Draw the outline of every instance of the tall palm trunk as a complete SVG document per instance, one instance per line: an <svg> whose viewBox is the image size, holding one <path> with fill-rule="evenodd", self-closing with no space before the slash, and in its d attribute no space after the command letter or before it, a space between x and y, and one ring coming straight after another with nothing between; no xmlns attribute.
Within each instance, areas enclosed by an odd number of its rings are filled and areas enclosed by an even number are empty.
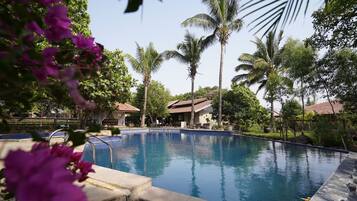
<svg viewBox="0 0 357 201"><path fill-rule="evenodd" d="M146 110L147 102L148 86L148 84L146 83L144 83L144 101L142 113L141 120L141 127L144 127L145 125Z"/></svg>
<svg viewBox="0 0 357 201"><path fill-rule="evenodd" d="M270 103L271 108L270 115L270 128L273 130L271 131L275 131L274 118L274 102L273 98L271 98Z"/></svg>
<svg viewBox="0 0 357 201"><path fill-rule="evenodd" d="M304 135L304 126L305 116L305 112L304 107L305 109L304 98L304 92L303 79L303 75L301 78L301 94L302 110L302 129L301 134Z"/></svg>
<svg viewBox="0 0 357 201"><path fill-rule="evenodd" d="M224 42L221 42L221 50L220 61L219 78L219 86L218 90L219 100L218 117L218 126L221 126L222 122L222 84L223 68L224 51Z"/></svg>
<svg viewBox="0 0 357 201"><path fill-rule="evenodd" d="M194 125L194 81L195 77L192 77L191 80L191 114L190 125L193 129Z"/></svg>

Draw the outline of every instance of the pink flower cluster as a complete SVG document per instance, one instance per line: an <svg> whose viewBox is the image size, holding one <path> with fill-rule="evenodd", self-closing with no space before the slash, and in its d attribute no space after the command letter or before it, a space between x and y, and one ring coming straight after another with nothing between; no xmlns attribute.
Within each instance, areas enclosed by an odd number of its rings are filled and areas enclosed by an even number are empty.
<svg viewBox="0 0 357 201"><path fill-rule="evenodd" d="M51 149L47 143L38 143L40 144L35 144L29 152L19 150L10 152L5 159L5 168L4 172L6 185L7 190L15 195L16 200L21 201L85 201L86 197L80 187L73 184L73 182L77 180L81 182L85 180L89 172L95 172L92 168L92 164L81 160L81 152L73 152L73 148L63 145L54 145Z"/></svg>
<svg viewBox="0 0 357 201"><path fill-rule="evenodd" d="M41 83L46 84L49 77L61 80L65 83L69 91L69 94L77 105L83 107L91 109L95 107L94 103L85 100L81 95L78 89L78 82L75 77L76 71L83 67L98 66L97 64L102 60L102 54L103 48L94 42L94 38L90 37L86 37L81 34L76 35L72 34L71 25L71 21L68 17L67 7L63 4L62 0L38 0L41 5L47 10L44 20L46 26L45 28L41 28L36 21L31 21L27 23L25 27L31 34L26 35L24 40L28 42L33 42L35 37L45 37L49 43L54 45L51 47L45 48L42 53L42 61L30 58L30 56L25 53L22 58L25 65L31 68L32 73ZM65 68L61 68L61 66L56 59L57 54L60 50L57 44L66 39L70 39L75 47L78 48L77 53L73 56L72 61L73 63ZM29 1L25 1L21 3L28 2Z"/></svg>

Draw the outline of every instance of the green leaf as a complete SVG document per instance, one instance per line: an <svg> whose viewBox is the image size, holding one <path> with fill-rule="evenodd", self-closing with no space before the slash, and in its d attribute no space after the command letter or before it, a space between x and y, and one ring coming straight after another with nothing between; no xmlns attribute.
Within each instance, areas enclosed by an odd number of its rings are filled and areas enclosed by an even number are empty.
<svg viewBox="0 0 357 201"><path fill-rule="evenodd" d="M36 132L32 132L30 133L33 141L38 142L49 142L47 140L43 138Z"/></svg>
<svg viewBox="0 0 357 201"><path fill-rule="evenodd" d="M86 137L85 132L75 132L71 130L69 130L68 133L69 136L68 141L72 142L72 147L80 146L81 145L85 143L86 141Z"/></svg>
<svg viewBox="0 0 357 201"><path fill-rule="evenodd" d="M128 2L125 12L126 13L136 12L143 3L143 0L128 0Z"/></svg>

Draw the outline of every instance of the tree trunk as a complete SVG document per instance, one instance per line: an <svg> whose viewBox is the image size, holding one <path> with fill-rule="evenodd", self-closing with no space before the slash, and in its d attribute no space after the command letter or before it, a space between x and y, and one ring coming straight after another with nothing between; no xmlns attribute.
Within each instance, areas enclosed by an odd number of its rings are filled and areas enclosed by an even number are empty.
<svg viewBox="0 0 357 201"><path fill-rule="evenodd" d="M301 134L304 135L304 126L305 116L305 112L304 108L305 110L304 97L304 93L303 76L301 78L301 94L302 110L302 127Z"/></svg>
<svg viewBox="0 0 357 201"><path fill-rule="evenodd" d="M194 79L196 78L192 77L191 80L191 102L192 100L191 105L191 114L190 125L193 129L194 127Z"/></svg>
<svg viewBox="0 0 357 201"><path fill-rule="evenodd" d="M225 46L223 42L221 42L221 50L220 61L219 78L219 86L218 90L219 100L218 117L218 126L220 127L222 124L222 84L223 68L224 51L224 46Z"/></svg>
<svg viewBox="0 0 357 201"><path fill-rule="evenodd" d="M270 103L271 108L270 115L270 127L273 132L275 130L274 119L274 103L273 98L271 98Z"/></svg>
<svg viewBox="0 0 357 201"><path fill-rule="evenodd" d="M144 127L145 125L146 110L147 102L148 85L147 83L146 83L144 83L144 100L142 113L141 118L141 127Z"/></svg>

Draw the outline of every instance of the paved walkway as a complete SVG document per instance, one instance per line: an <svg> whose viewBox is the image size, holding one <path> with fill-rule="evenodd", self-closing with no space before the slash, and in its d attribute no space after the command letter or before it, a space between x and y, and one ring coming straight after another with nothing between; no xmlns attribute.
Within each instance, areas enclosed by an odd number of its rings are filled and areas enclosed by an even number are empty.
<svg viewBox="0 0 357 201"><path fill-rule="evenodd" d="M322 185L316 194L312 197L311 201L357 201L357 196L349 193L349 189L347 186L349 183L355 185L353 181L352 175L353 175L355 169L356 176L354 177L357 183L357 153L350 153L342 162L335 172L331 175L329 179Z"/></svg>

